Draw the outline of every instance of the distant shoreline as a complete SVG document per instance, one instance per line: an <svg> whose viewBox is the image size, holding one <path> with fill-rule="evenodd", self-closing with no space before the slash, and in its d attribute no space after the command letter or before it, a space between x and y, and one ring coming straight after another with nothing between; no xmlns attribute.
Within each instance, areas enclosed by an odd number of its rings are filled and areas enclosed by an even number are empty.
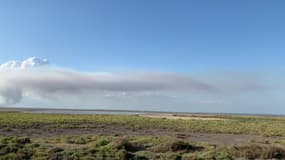
<svg viewBox="0 0 285 160"><path fill-rule="evenodd" d="M175 114L192 116L190 115L209 116L227 115L246 116L268 116L281 117L285 117L285 115L279 114L261 114L255 113L257 114L251 113L216 113L196 112L179 112L163 111L159 111L139 110L128 110L108 109L81 109L61 108L32 108L26 107L28 108L10 107L0 107L0 112L3 111L14 111L32 113L36 113L57 114L102 114L123 115L137 115L144 114L142 115L149 114L153 114L157 115L162 114L171 114L175 115Z"/></svg>

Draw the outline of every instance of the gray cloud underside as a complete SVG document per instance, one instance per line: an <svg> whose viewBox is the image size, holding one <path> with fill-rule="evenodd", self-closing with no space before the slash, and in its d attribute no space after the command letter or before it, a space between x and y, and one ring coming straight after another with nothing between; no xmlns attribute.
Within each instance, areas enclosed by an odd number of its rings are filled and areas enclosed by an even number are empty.
<svg viewBox="0 0 285 160"><path fill-rule="evenodd" d="M99 93L108 93L121 92L127 94L146 92L167 92L171 91L182 92L191 92L195 91L212 92L216 90L215 87L203 82L195 80L191 77L187 75L183 75L167 73L116 73L118 74L110 73L84 73L61 69L49 68L43 69L15 70L1 72L0 87L0 105L6 105L19 103L24 95L32 95L32 94L44 97L48 97L54 94L58 96L61 94L77 95L78 94L94 92Z"/></svg>

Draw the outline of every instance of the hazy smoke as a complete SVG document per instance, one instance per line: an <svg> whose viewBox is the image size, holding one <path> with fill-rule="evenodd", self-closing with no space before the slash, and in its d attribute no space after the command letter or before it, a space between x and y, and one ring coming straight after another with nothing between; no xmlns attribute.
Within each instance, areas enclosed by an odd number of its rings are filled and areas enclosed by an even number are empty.
<svg viewBox="0 0 285 160"><path fill-rule="evenodd" d="M0 93L0 106L3 105L9 105L17 103L21 101L22 97L22 91L18 88L11 88L7 87L9 88L1 88Z"/></svg>
<svg viewBox="0 0 285 160"><path fill-rule="evenodd" d="M47 60L43 60L36 58L30 58L22 62L12 61L1 65L2 70L0 70L1 74L0 85L0 105L8 105L20 102L23 96L28 95L36 95L44 98L47 97L66 95L78 95L84 93L101 92L105 94L108 93L114 93L133 94L143 92L174 91L211 91L215 89L212 86L198 81L193 80L190 76L167 73L89 73L85 73L49 67L44 68L38 67L40 66L48 64Z"/></svg>
<svg viewBox="0 0 285 160"><path fill-rule="evenodd" d="M85 94L89 94L89 97L96 94L107 95L111 98L120 95L126 95L131 96L156 93L162 94L171 92L174 93L196 93L201 92L213 94L224 92L228 93L238 91L257 90L264 87L254 80L249 79L241 80L218 80L218 82L213 82L214 78L207 78L207 83L198 80L194 80L191 76L183 74L163 73L153 73L149 72L143 73L88 73L50 67L40 67L49 64L47 60L33 57L21 62L19 61L11 61L0 65L0 106L10 105L18 103L22 100L23 97L29 96L34 97L36 96L44 99L51 98L60 99L66 95L81 96Z"/></svg>

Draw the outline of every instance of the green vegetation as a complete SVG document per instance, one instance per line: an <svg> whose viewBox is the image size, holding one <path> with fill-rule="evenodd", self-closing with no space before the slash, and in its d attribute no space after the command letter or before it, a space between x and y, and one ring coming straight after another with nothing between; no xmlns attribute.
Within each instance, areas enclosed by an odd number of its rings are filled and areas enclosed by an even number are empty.
<svg viewBox="0 0 285 160"><path fill-rule="evenodd" d="M272 146L253 145L241 146L235 146L224 148L220 148L218 149L210 145L200 144L169 137L142 137L138 136L134 137L95 136L76 136L72 139L83 139L85 143L83 144L78 144L74 141L66 142L66 137L44 139L40 138L35 138L32 140L26 137L4 137L0 138L0 159L7 160L62 160L60 159L69 160L107 160L111 159L116 160L150 160L154 159L163 160L191 160L226 159L230 160L239 158L248 159L285 159L285 151L283 148Z"/></svg>
<svg viewBox="0 0 285 160"><path fill-rule="evenodd" d="M217 116L220 118L224 118L225 120L210 121L200 120L174 120L163 118L150 118L138 116L110 115L70 115L48 114L35 114L29 113L7 112L0 112L0 127L4 130L10 130L14 128L40 128L44 126L50 129L56 129L60 128L65 129L86 129L109 125L117 125L126 127L132 130L146 128L156 128L170 130L193 132L221 133L242 134L247 134L267 136L285 136L285 117L266 117L232 116Z"/></svg>
<svg viewBox="0 0 285 160"><path fill-rule="evenodd" d="M165 118L150 118L138 116L108 115L71 115L49 114L38 114L14 112L0 112L0 139L0 159L3 160L213 160L252 159L285 159L285 142L284 138L276 139L269 141L252 141L248 143L228 146L220 146L196 142L191 141L191 138L186 138L185 133L202 132L217 133L247 134L265 136L285 136L285 118L281 117L219 116L211 116L215 118L221 118L224 120L188 120L184 119L173 120ZM147 134L137 134L143 131L151 132ZM96 133L108 128L111 129L100 133ZM126 134L118 134L119 129ZM159 130L162 134L152 134ZM22 136L27 134L27 138Z"/></svg>

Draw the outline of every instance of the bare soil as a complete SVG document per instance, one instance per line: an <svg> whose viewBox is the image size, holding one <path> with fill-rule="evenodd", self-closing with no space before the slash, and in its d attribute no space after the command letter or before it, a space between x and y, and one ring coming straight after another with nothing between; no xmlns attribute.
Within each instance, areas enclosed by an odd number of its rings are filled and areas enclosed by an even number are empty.
<svg viewBox="0 0 285 160"><path fill-rule="evenodd" d="M170 114L147 114L143 115L139 115L143 117L154 118L162 118L171 119L178 120L176 119L189 120L198 120L213 121L221 121L230 120L225 118L209 117L204 117L200 116L198 117L190 116L186 116L180 115L182 116Z"/></svg>
<svg viewBox="0 0 285 160"><path fill-rule="evenodd" d="M190 140L196 142L201 142L219 146L243 145L252 143L265 144L270 144L277 140L285 140L285 137L265 137L252 135L236 134L214 133L194 133L182 131L178 131L166 129L154 128L131 129L125 126L118 125L114 124L108 125L98 125L91 128L77 128L59 129L49 125L41 126L38 128L25 128L27 129L12 128L8 130L0 128L0 136L26 136L38 138L43 137L54 137L66 135L86 135L123 136L167 136L176 137L181 139Z"/></svg>

